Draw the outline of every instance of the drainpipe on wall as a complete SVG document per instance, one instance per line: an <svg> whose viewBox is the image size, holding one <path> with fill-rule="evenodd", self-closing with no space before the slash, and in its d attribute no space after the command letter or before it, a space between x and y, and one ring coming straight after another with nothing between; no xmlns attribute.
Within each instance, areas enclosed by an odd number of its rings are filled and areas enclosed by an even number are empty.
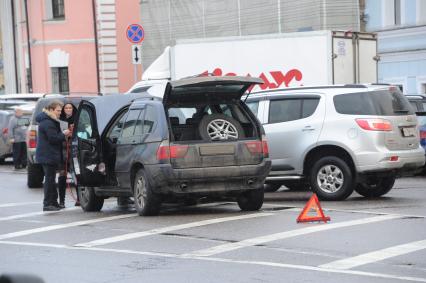
<svg viewBox="0 0 426 283"><path fill-rule="evenodd" d="M32 75L32 69L31 54L30 39L29 30L29 26L28 7L27 0L24 0L25 14L26 27L27 39L27 45L29 64L29 69L27 85L28 85L28 92L31 93L33 92Z"/></svg>
<svg viewBox="0 0 426 283"><path fill-rule="evenodd" d="M96 69L97 87L97 92L100 93L100 84L99 65L99 60L98 41L97 31L96 16L96 5L95 1L97 0L92 0L92 4L93 22L94 37L95 43L95 49L96 65Z"/></svg>
<svg viewBox="0 0 426 283"><path fill-rule="evenodd" d="M16 34L15 25L16 21L15 16L15 11L14 0L9 1L11 2L12 20L12 25L13 45L13 54L15 66L15 92L17 93L21 92L19 90L20 87L18 79L18 66L16 52L17 54L16 39Z"/></svg>

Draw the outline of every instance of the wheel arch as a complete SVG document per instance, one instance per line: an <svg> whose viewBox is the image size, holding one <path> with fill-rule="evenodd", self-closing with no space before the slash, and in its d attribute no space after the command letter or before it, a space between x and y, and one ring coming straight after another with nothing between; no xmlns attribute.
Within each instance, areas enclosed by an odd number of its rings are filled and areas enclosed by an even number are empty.
<svg viewBox="0 0 426 283"><path fill-rule="evenodd" d="M135 177L137 172L141 169L144 169L144 165L140 162L135 162L132 166L130 172L130 178L131 190L133 193L134 183Z"/></svg>
<svg viewBox="0 0 426 283"><path fill-rule="evenodd" d="M334 156L338 157L342 159L347 163L351 170L353 176L356 177L356 167L353 159L351 155L347 150L340 146L336 145L320 145L310 150L306 155L303 165L303 175L308 176L313 164L315 160L317 160L322 157L329 156Z"/></svg>

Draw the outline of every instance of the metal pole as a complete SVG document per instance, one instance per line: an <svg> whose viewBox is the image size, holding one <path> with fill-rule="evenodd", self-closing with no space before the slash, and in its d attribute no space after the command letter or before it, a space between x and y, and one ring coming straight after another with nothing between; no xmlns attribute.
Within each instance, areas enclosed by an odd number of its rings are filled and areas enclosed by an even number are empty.
<svg viewBox="0 0 426 283"><path fill-rule="evenodd" d="M95 1L97 0L92 0L92 8L93 20L93 24L95 51L96 76L97 82L97 92L100 93L100 83L99 64L99 59L98 40L97 31L96 12L96 6Z"/></svg>
<svg viewBox="0 0 426 283"><path fill-rule="evenodd" d="M137 66L138 65L134 64L134 82L135 84L138 80L137 79L137 72L138 74L137 70Z"/></svg>
<svg viewBox="0 0 426 283"><path fill-rule="evenodd" d="M12 20L12 24L13 42L13 52L15 67L15 91L17 94L19 91L18 70L18 65L16 53L17 53L16 40L16 34L15 25L16 21L15 16L15 11L14 0L11 0Z"/></svg>
<svg viewBox="0 0 426 283"><path fill-rule="evenodd" d="M32 69L31 54L30 39L29 30L29 26L28 7L27 0L24 0L25 13L26 23L27 43L27 47L29 63L29 68L27 82L28 88L28 92L31 93L33 92L32 75Z"/></svg>
<svg viewBox="0 0 426 283"><path fill-rule="evenodd" d="M277 4L278 8L277 6L278 14L278 33L281 33L282 32L281 27L281 5L280 1L282 0L277 0Z"/></svg>

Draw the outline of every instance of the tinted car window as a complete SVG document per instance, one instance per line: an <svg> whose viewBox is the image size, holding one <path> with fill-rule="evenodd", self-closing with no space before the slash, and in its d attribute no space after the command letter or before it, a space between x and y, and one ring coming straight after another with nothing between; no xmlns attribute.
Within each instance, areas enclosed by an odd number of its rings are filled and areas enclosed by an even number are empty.
<svg viewBox="0 0 426 283"><path fill-rule="evenodd" d="M122 131L122 138L130 137L133 136L136 123L141 111L140 109L132 109L134 110L130 110L128 115Z"/></svg>
<svg viewBox="0 0 426 283"><path fill-rule="evenodd" d="M255 115L256 117L258 113L259 101L254 101L252 102L248 102L246 103L247 105L250 109Z"/></svg>
<svg viewBox="0 0 426 283"><path fill-rule="evenodd" d="M149 105L148 105L145 111L145 117L143 123L143 132L144 134L151 133L154 127L155 122L157 119L157 113L153 107Z"/></svg>
<svg viewBox="0 0 426 283"><path fill-rule="evenodd" d="M269 119L269 123L274 123L290 121L299 119L301 117L302 99L286 99L282 100L270 100Z"/></svg>
<svg viewBox="0 0 426 283"><path fill-rule="evenodd" d="M78 121L77 132L77 136L82 139L88 139L92 138L93 131L92 128L92 119L91 114L88 109L84 108L80 111L80 115Z"/></svg>
<svg viewBox="0 0 426 283"><path fill-rule="evenodd" d="M302 118L305 118L311 116L315 111L319 103L319 99L304 99L303 101L302 114Z"/></svg>
<svg viewBox="0 0 426 283"><path fill-rule="evenodd" d="M414 114L412 107L406 98L397 90L382 90L380 91L373 91L369 92L353 93L337 95L333 98L335 107L337 112L342 114L357 115L377 115L390 116L401 115Z"/></svg>
<svg viewBox="0 0 426 283"><path fill-rule="evenodd" d="M112 138L116 138L120 137L121 132L123 128L126 115L124 115L128 112L124 112L121 116L115 123L112 127L108 135L108 137Z"/></svg>

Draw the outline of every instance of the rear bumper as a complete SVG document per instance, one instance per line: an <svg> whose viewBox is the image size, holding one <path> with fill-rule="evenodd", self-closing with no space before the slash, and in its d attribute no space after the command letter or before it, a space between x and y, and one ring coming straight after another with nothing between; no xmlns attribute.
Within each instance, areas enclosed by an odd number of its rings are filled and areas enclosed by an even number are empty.
<svg viewBox="0 0 426 283"><path fill-rule="evenodd" d="M357 157L357 171L361 173L367 172L382 171L397 171L395 172L404 171L413 171L418 168L423 166L425 163L425 152L423 148L419 147L418 149L412 150L403 151L381 152L377 152L358 154ZM398 156L398 161L392 161L388 160L393 156Z"/></svg>
<svg viewBox="0 0 426 283"><path fill-rule="evenodd" d="M233 166L200 168L177 169L173 169L170 164L166 164L146 165L145 168L150 184L155 192L165 194L186 194L191 193L201 195L215 193L224 194L252 189L256 189L262 187L266 177L269 173L271 166L271 161L268 159L256 165Z"/></svg>

